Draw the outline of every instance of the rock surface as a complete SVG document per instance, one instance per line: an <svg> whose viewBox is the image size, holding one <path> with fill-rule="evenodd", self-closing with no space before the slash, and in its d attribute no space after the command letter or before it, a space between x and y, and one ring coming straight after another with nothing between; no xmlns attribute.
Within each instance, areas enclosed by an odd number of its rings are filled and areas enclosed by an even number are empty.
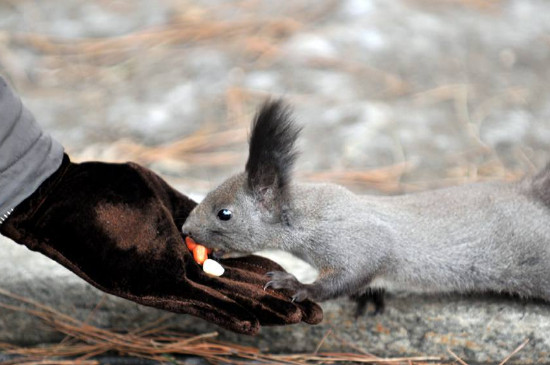
<svg viewBox="0 0 550 365"><path fill-rule="evenodd" d="M441 297L395 294L388 296L386 312L380 316L365 316L356 320L353 315L355 305L347 300L323 302L325 317L321 325L311 326L303 324L284 327L264 327L259 335L252 337L231 333L209 323L187 315L177 315L138 305L132 302L102 293L56 263L41 255L5 239L0 239L0 250L3 258L0 264L0 288L48 305L61 312L103 327L131 330L168 315L167 323L174 328L190 333L220 332L219 339L257 347L265 351L292 353L314 351L327 332L332 331L321 346L323 351L356 351L360 349L379 356L438 356L450 358L447 347L468 361L497 362L503 359L525 340L530 340L525 348L513 358L522 363L540 363L548 360L550 350L550 306L542 303L524 302L508 298L491 297L483 298L470 298L450 296ZM0 307L0 341L16 344L34 344L60 341L64 336L46 327L40 319L27 314ZM312 276L307 266L297 260L289 260L287 256L270 253L270 257L282 259L287 267L303 279ZM0 296L0 303L20 304L4 296Z"/></svg>

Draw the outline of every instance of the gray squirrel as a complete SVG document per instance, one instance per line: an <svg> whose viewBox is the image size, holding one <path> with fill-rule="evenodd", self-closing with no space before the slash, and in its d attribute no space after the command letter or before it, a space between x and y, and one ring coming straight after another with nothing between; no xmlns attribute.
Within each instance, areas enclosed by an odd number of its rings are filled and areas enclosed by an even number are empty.
<svg viewBox="0 0 550 365"><path fill-rule="evenodd" d="M366 291L382 288L424 292L493 293L507 293L529 298L550 299L550 170L548 166L536 176L515 182L485 182L397 196L373 196L357 195L335 184L294 182L291 175L297 152L294 146L301 129L293 122L289 109L280 101L267 101L253 120L246 170L230 178L208 194L190 214L182 228L183 233L190 236L197 242L221 252L250 253L270 248L280 249L291 253L317 268L320 274L316 281L310 284L300 283L291 273L273 272L267 274L266 287L289 290L294 293L292 299L322 301L345 295L361 296Z"/></svg>

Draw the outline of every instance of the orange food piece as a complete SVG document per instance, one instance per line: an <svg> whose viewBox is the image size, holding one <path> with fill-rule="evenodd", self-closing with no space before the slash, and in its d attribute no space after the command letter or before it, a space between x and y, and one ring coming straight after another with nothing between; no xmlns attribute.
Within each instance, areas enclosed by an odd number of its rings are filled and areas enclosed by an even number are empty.
<svg viewBox="0 0 550 365"><path fill-rule="evenodd" d="M193 255L194 259L197 263L201 265L205 262L208 257L207 256L207 249L205 246L199 245L197 244L193 251Z"/></svg>
<svg viewBox="0 0 550 365"><path fill-rule="evenodd" d="M204 262L208 257L207 255L212 253L212 249L206 247L202 245L196 243L191 237L188 236L185 238L185 242L188 248L193 254L195 260L198 264L202 265Z"/></svg>
<svg viewBox="0 0 550 365"><path fill-rule="evenodd" d="M185 242L189 250L193 251L197 245L196 243L191 237L187 236L185 239Z"/></svg>

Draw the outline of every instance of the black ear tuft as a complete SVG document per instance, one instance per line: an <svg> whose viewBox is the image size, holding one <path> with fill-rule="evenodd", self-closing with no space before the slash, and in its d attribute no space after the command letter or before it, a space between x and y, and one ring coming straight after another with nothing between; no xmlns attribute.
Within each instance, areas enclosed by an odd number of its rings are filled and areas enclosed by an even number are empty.
<svg viewBox="0 0 550 365"><path fill-rule="evenodd" d="M281 100L265 102L253 121L250 139L249 157L245 169L247 173L248 185L251 190L257 192L261 189L272 188L276 198L285 200L286 189L290 181L293 166L297 156L297 152L295 148L295 143L299 135L301 128L297 127L292 119L290 110Z"/></svg>

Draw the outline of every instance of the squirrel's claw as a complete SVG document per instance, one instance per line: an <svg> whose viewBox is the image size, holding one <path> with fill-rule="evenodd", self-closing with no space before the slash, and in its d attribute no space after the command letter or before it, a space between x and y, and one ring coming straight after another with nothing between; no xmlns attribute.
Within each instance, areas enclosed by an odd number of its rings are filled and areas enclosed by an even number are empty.
<svg viewBox="0 0 550 365"><path fill-rule="evenodd" d="M308 294L306 289L299 289L292 297L292 302L301 302L307 299L308 298Z"/></svg>
<svg viewBox="0 0 550 365"><path fill-rule="evenodd" d="M266 283L264 287L264 290L268 288L279 289L284 289L296 292L292 297L292 302L301 302L308 298L308 294L307 290L304 285L297 280L295 276L289 273L280 271L275 271L273 272L269 272L265 274L271 280Z"/></svg>
<svg viewBox="0 0 550 365"><path fill-rule="evenodd" d="M270 281L266 283L263 288L264 291L271 287L273 285L273 281Z"/></svg>

